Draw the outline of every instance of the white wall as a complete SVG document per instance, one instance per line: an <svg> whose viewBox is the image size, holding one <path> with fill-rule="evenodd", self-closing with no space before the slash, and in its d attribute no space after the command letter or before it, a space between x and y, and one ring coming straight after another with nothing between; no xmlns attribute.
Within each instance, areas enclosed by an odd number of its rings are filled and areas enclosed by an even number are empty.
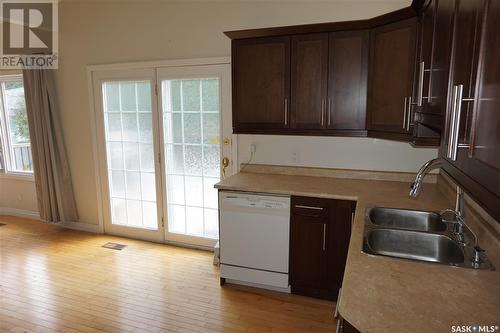
<svg viewBox="0 0 500 333"><path fill-rule="evenodd" d="M57 77L62 112L61 116L66 147L69 157L78 209L82 222L97 224L98 220L94 165L92 153L88 94L87 89L86 65L97 64L166 59L192 58L230 55L230 40L223 35L223 31L239 29L360 19L375 16L410 5L410 0L324 1L193 1L73 1L61 1L59 12L59 31L60 59ZM362 161L371 161L369 165L379 169L416 170L422 161L431 157L436 153L412 149L409 145L369 140L364 144L353 145L350 153L357 157L349 157L344 154L329 158L307 152L313 147L337 147L332 152L346 150L346 139L334 138L298 138L293 140L296 144L302 163L320 163L326 166L365 168ZM257 161L265 163L289 164L290 157L284 155L281 137L260 138L257 144L266 149L258 148ZM245 146L248 142L246 138L242 138L241 155L248 150ZM380 160L380 156L392 155L389 161ZM270 147L276 147L278 151L263 153ZM308 143L300 143L303 139Z"/></svg>
<svg viewBox="0 0 500 333"><path fill-rule="evenodd" d="M31 213L38 212L35 183L33 179L29 179L25 177L8 176L2 174L0 177L0 214L7 214L10 210L23 211Z"/></svg>
<svg viewBox="0 0 500 333"><path fill-rule="evenodd" d="M11 209L30 212L38 212L35 183L33 178L20 177L16 176L6 175L0 170L0 213L7 213ZM21 74L21 71L15 70L1 70L0 75L8 75Z"/></svg>
<svg viewBox="0 0 500 333"><path fill-rule="evenodd" d="M308 166L349 169L390 171L416 172L421 165L430 159L437 157L437 149L412 148L408 143L368 138L317 137L248 135L238 135L238 163L247 163L250 159L250 145L255 144L256 152L250 163L281 165Z"/></svg>

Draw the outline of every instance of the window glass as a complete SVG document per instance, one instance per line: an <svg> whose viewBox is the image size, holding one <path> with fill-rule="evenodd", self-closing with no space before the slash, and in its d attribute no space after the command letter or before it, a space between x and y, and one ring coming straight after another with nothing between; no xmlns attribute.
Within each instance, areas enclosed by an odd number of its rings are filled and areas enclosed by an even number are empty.
<svg viewBox="0 0 500 333"><path fill-rule="evenodd" d="M21 77L17 80L6 80L1 82L2 97L2 118L4 121L2 124L2 133L5 137L2 138L4 160L0 164L4 164L8 172L16 172L31 173L33 169L29 130L26 108L23 83Z"/></svg>
<svg viewBox="0 0 500 333"><path fill-rule="evenodd" d="M164 132L168 212L168 232L206 238L217 239L218 235L218 194L213 185L220 180L220 113L219 90L220 80L216 78L204 78L200 79L162 80Z"/></svg>

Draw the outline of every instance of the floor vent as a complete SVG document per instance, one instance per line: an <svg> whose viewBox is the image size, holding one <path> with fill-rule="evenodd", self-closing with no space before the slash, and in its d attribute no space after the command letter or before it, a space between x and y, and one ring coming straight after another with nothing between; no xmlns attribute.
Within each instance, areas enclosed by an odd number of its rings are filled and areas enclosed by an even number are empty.
<svg viewBox="0 0 500 333"><path fill-rule="evenodd" d="M119 250L120 250L124 249L127 245L120 244L116 243L109 242L105 244L102 247L110 249Z"/></svg>
<svg viewBox="0 0 500 333"><path fill-rule="evenodd" d="M0 227L5 226L7 224L1 223L0 222Z"/></svg>

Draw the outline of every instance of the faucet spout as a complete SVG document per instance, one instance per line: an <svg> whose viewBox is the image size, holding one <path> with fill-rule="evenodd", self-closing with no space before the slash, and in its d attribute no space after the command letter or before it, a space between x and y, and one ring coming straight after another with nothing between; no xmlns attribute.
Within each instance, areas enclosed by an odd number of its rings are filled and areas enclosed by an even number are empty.
<svg viewBox="0 0 500 333"><path fill-rule="evenodd" d="M432 170L441 167L443 161L441 158L437 158L431 160L427 162L421 167L416 176L415 180L412 184L410 188L409 196L412 197L417 197L420 192L423 180L426 174Z"/></svg>

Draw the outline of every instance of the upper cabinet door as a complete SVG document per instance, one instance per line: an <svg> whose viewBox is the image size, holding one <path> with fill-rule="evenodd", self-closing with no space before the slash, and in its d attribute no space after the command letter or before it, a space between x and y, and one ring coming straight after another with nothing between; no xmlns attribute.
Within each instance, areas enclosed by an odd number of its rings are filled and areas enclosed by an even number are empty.
<svg viewBox="0 0 500 333"><path fill-rule="evenodd" d="M415 66L417 20L414 18L374 28L371 32L370 65L367 126L369 131L387 132L394 134L408 134L410 130L411 118L410 112ZM403 138L403 136L392 135L393 138Z"/></svg>
<svg viewBox="0 0 500 333"><path fill-rule="evenodd" d="M269 38L259 38L236 40L232 42L233 120L234 133L238 133L238 129L281 129L289 127L290 73L290 37L273 37Z"/></svg>
<svg viewBox="0 0 500 333"><path fill-rule="evenodd" d="M359 31L330 33L329 40L329 65L327 114L326 121L328 128L338 130L365 130L366 114L367 84L369 37L368 31Z"/></svg>
<svg viewBox="0 0 500 333"><path fill-rule="evenodd" d="M500 60L500 35L497 30L500 25L500 2L496 0L489 0L487 4L483 27L478 69L477 73L476 96L473 106L469 149L464 149L460 156L460 169L476 182L480 184L492 194L491 198L480 196L479 201L490 208L491 215L500 221Z"/></svg>
<svg viewBox="0 0 500 333"><path fill-rule="evenodd" d="M450 79L448 95L449 99L447 108L446 131L442 154L453 164L461 166L468 157L468 148L471 135L471 122L473 103L476 91L476 80L484 9L485 1L481 0L461 0L456 2L454 19L453 40L450 69Z"/></svg>
<svg viewBox="0 0 500 333"><path fill-rule="evenodd" d="M430 65L430 72L428 76L429 84L429 92L426 101L428 104L427 112L445 115L446 111L449 71L453 25L453 17L456 0L440 0L433 7L435 10L434 24L433 45L432 61Z"/></svg>
<svg viewBox="0 0 500 333"><path fill-rule="evenodd" d="M291 68L291 127L295 129L316 129L325 127L326 119L327 74L328 64L328 33L320 33L318 34L312 34L293 36L292 41Z"/></svg>
<svg viewBox="0 0 500 333"><path fill-rule="evenodd" d="M434 31L436 19L436 15L437 1L431 1L427 8L421 15L419 25L419 47L417 51L417 69L415 77L414 100L415 105L420 106L428 102L432 68L434 40Z"/></svg>
<svg viewBox="0 0 500 333"><path fill-rule="evenodd" d="M478 88L476 106L474 111L473 130L473 139L471 143L471 152L472 156L482 162L487 166L496 170L497 174L500 173L500 35L497 30L500 26L500 2L496 0L489 0L487 12L485 19L478 78ZM497 175L496 192L500 197L500 185Z"/></svg>

